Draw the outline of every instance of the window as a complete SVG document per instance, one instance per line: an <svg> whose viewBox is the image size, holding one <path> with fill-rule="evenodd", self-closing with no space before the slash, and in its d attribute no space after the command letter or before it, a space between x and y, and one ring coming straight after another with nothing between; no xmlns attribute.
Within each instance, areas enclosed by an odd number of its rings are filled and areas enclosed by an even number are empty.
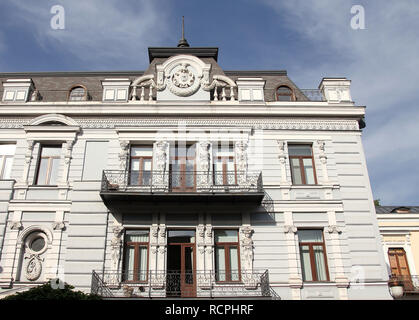
<svg viewBox="0 0 419 320"><path fill-rule="evenodd" d="M295 96L292 90L292 89L287 86L281 86L276 90L277 101L296 101Z"/></svg>
<svg viewBox="0 0 419 320"><path fill-rule="evenodd" d="M171 172L170 177L170 183L172 191L179 192L186 192L195 191L196 183L196 144L184 144L175 142L177 143L171 146L170 154L171 152L170 169Z"/></svg>
<svg viewBox="0 0 419 320"><path fill-rule="evenodd" d="M396 208L395 207L392 211L391 209L391 213L410 213L410 208L406 207L400 207Z"/></svg>
<svg viewBox="0 0 419 320"><path fill-rule="evenodd" d="M124 273L123 277L124 281L141 282L147 281L148 265L149 236L149 231L145 230L127 230L125 233L125 248L124 269Z"/></svg>
<svg viewBox="0 0 419 320"><path fill-rule="evenodd" d="M214 171L213 169L214 177L214 183L217 185L232 185L236 184L236 169L234 155L234 148L232 144L223 145L225 144L219 144L215 153L214 158Z"/></svg>
<svg viewBox="0 0 419 320"><path fill-rule="evenodd" d="M329 277L328 270L326 254L325 245L323 238L323 234L322 230L298 230L298 234L300 254L301 263L302 269L303 281L312 282L329 281Z"/></svg>
<svg viewBox="0 0 419 320"><path fill-rule="evenodd" d="M128 89L124 88L106 88L104 92L104 101L127 101L128 97Z"/></svg>
<svg viewBox="0 0 419 320"><path fill-rule="evenodd" d="M293 184L298 185L312 185L317 184L317 180L315 172L314 161L312 153L312 149L310 145L289 145L288 148L290 161L292 180Z"/></svg>
<svg viewBox="0 0 419 320"><path fill-rule="evenodd" d="M149 186L151 185L152 166L152 162L153 146L132 146L130 153L130 185Z"/></svg>
<svg viewBox="0 0 419 320"><path fill-rule="evenodd" d="M216 277L216 281L223 282L231 282L240 281L239 243L238 242L238 230L214 230L215 240L215 259Z"/></svg>
<svg viewBox="0 0 419 320"><path fill-rule="evenodd" d="M76 86L71 89L69 93L69 97L68 100L71 101L78 101L87 100L87 91L85 87L83 86Z"/></svg>
<svg viewBox="0 0 419 320"><path fill-rule="evenodd" d="M9 179L11 178L11 174L13 161L13 157L15 152L15 147L17 147L13 144L4 144L0 145L0 179Z"/></svg>
<svg viewBox="0 0 419 320"><path fill-rule="evenodd" d="M32 79L9 79L5 82L3 82L3 86L4 90L3 95L3 102L26 102L29 96L30 91L34 89Z"/></svg>
<svg viewBox="0 0 419 320"><path fill-rule="evenodd" d="M29 247L32 251L36 252L40 252L45 246L45 239L42 237L40 236L31 241L31 244L30 242Z"/></svg>
<svg viewBox="0 0 419 320"><path fill-rule="evenodd" d="M60 160L61 146L41 146L41 155L39 161L38 167L36 185L56 185L58 176Z"/></svg>
<svg viewBox="0 0 419 320"><path fill-rule="evenodd" d="M105 79L101 81L103 89L103 93L102 100L108 102L126 102L128 99L128 95L129 89L131 82L129 78L112 78L110 79Z"/></svg>

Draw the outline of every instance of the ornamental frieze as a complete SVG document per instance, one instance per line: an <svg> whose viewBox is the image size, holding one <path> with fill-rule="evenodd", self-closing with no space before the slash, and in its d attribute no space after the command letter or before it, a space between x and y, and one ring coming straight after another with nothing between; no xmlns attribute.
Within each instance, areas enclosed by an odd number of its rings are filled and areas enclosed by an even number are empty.
<svg viewBox="0 0 419 320"><path fill-rule="evenodd" d="M193 118L183 117L182 122L187 126L208 126L231 127L252 127L258 130L303 130L326 131L359 131L359 126L357 120L324 120L281 119L275 120L269 119L254 119L232 118L224 119L220 118L216 119L204 118ZM98 118L76 118L75 120L83 129L113 129L120 126L133 127L137 127L178 126L179 119L145 118ZM31 121L27 119L18 119L0 118L0 129L11 129L22 128Z"/></svg>

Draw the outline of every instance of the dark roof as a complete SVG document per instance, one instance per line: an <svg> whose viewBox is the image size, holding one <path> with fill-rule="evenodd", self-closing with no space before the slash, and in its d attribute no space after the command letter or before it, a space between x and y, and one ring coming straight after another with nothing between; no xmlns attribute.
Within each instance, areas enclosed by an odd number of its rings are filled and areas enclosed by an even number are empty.
<svg viewBox="0 0 419 320"><path fill-rule="evenodd" d="M156 58L168 58L175 55L186 54L193 55L200 58L213 58L216 62L218 58L218 47L149 47L148 50L150 63Z"/></svg>
<svg viewBox="0 0 419 320"><path fill-rule="evenodd" d="M257 77L269 75L272 76L286 76L288 71L284 70L232 70L226 70L224 71L227 76L233 75L240 76L259 76Z"/></svg>
<svg viewBox="0 0 419 320"><path fill-rule="evenodd" d="M313 90L301 90L288 76L286 70L234 70L224 71L219 65L217 61L218 55L218 47L148 47L150 63L148 67L145 71L81 71L59 72L34 72L0 73L0 84L8 79L13 78L31 78L39 95L39 101L47 102L64 101L68 101L68 93L70 89L77 85L81 85L87 88L89 101L102 101L103 87L102 89L101 81L106 78L119 77L125 77L133 81L141 75L156 74L156 65L164 62L167 58L181 54L188 54L200 58L204 63L212 65L211 70L210 79L214 74L225 75L235 81L239 78L250 78L254 77L263 78L265 81L264 93L266 102L271 102L276 101L276 91L279 86L287 86L293 91L297 101L323 101L322 94L317 90L313 95ZM2 94L3 87L0 85L0 97Z"/></svg>
<svg viewBox="0 0 419 320"><path fill-rule="evenodd" d="M419 213L419 206L377 206L375 207L377 215L378 214L383 214L398 213L396 212L398 209L403 211L408 210L410 211L407 213ZM400 213L398 214L402 214L404 213Z"/></svg>
<svg viewBox="0 0 419 320"><path fill-rule="evenodd" d="M104 77L121 76L138 76L142 75L145 71L44 71L41 72L37 71L29 71L27 72L0 72L0 78L9 78L32 77L89 77L100 76Z"/></svg>

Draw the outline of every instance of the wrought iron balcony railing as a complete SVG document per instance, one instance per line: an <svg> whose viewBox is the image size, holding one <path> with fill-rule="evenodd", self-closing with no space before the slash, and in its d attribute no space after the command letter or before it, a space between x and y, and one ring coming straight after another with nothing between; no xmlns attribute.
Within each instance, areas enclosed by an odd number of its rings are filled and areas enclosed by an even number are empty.
<svg viewBox="0 0 419 320"><path fill-rule="evenodd" d="M390 285L398 285L403 286L403 289L404 293L419 293L419 276L417 275L408 275L404 276L398 275L394 276L393 274L389 282Z"/></svg>
<svg viewBox="0 0 419 320"><path fill-rule="evenodd" d="M268 270L241 271L237 273L237 281L220 281L220 275L213 271L201 271L197 270L193 272L169 271L147 271L136 276L131 273L111 271L106 271L102 273L92 272L92 278L91 293L100 295L104 297L146 298L161 297L205 297L209 298L242 297L264 297L276 299L280 299L276 292L270 287Z"/></svg>
<svg viewBox="0 0 419 320"><path fill-rule="evenodd" d="M201 171L154 171L114 170L103 170L101 192L142 192L146 193L163 192L190 192L213 193L243 193L248 192L263 193L263 185L261 172L250 172L228 171L219 172L209 171L205 172Z"/></svg>

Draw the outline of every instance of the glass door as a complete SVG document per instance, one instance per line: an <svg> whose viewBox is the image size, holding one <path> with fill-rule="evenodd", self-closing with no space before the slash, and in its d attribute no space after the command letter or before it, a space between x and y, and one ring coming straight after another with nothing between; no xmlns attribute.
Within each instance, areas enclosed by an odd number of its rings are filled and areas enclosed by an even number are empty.
<svg viewBox="0 0 419 320"><path fill-rule="evenodd" d="M168 235L167 271L166 284L166 292L167 296L178 297L196 297L196 275L195 234L195 230L169 230Z"/></svg>
<svg viewBox="0 0 419 320"><path fill-rule="evenodd" d="M181 297L192 297L196 296L195 281L195 244L182 244L181 247L182 254L181 265Z"/></svg>
<svg viewBox="0 0 419 320"><path fill-rule="evenodd" d="M195 147L196 146L192 145L187 147L182 147L176 146L173 151L173 155L171 159L170 169L171 185L172 191L181 192L191 192L195 191L196 180L196 176L195 172L196 168L195 163Z"/></svg>

